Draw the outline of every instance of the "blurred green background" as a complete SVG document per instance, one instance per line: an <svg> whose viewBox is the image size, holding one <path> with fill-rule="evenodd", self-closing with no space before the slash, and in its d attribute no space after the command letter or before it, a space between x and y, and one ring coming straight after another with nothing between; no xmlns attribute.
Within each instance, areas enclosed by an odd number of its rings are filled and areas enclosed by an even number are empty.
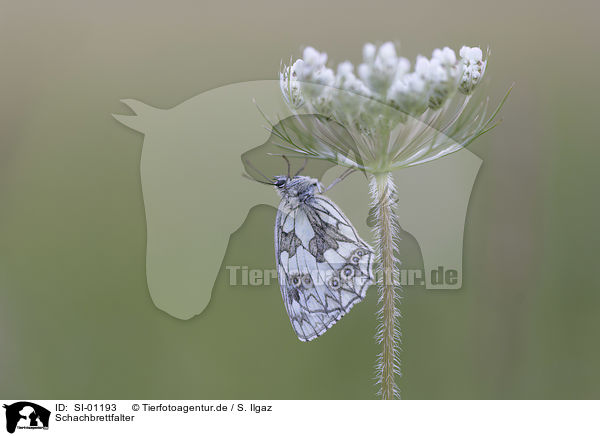
<svg viewBox="0 0 600 436"><path fill-rule="evenodd" d="M277 288L229 287L226 268L219 274L210 304L202 314L186 322L157 310L149 298L145 275L145 222L139 167L143 136L116 122L109 114L127 112L118 100L128 96L165 109L212 88L241 81L276 78L281 59L299 55L302 47L310 44L330 54L330 59L359 61L363 42L397 41L408 58L440 46L489 45L492 53L487 72L492 97L498 99L514 81L515 88L502 112L503 124L473 144L471 150L484 159L471 199L465 232L463 290L442 292L407 289L402 302L403 360L402 394L405 399L535 399L600 397L600 311L598 166L600 136L595 121L600 94L597 17L600 9L593 1L415 2L277 1L237 2L80 2L63 0L52 2L1 2L0 25L0 101L0 397L32 399L90 398L209 399L214 398L291 399L375 398L373 363L378 349L374 342L376 299L374 288L342 323L313 344L300 344L292 333ZM258 206L249 214L245 226L232 236L224 265L247 264L249 246L256 267L272 269L272 240L243 229L273 224L273 209Z"/></svg>

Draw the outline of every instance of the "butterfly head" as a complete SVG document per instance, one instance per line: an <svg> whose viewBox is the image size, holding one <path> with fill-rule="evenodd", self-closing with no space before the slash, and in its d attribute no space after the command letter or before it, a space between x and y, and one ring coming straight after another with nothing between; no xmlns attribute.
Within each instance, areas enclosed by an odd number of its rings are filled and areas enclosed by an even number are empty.
<svg viewBox="0 0 600 436"><path fill-rule="evenodd" d="M282 198L290 200L299 200L300 202L304 202L308 199L314 197L315 194L322 192L323 188L321 184L317 179L305 176L295 176L290 178L286 176L275 176L273 184L274 186Z"/></svg>

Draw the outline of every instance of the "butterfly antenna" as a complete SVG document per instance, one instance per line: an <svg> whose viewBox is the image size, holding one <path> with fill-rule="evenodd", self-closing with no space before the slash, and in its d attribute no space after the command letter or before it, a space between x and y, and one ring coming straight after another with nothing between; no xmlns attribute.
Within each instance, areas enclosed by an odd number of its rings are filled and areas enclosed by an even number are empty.
<svg viewBox="0 0 600 436"><path fill-rule="evenodd" d="M300 169L295 173L294 177L298 176L302 171L306 168L308 160L309 159L305 158L304 162Z"/></svg>
<svg viewBox="0 0 600 436"><path fill-rule="evenodd" d="M274 184L270 182L265 182L261 180L258 180L253 178L247 174L246 173L242 173L242 177L243 177L254 182L258 182L259 183L268 185L272 186Z"/></svg>
<svg viewBox="0 0 600 436"><path fill-rule="evenodd" d="M357 170L355 169L357 168L350 168L345 171L337 178L323 191L322 192L324 193L328 191L332 188L337 184L342 181L348 176Z"/></svg>
<svg viewBox="0 0 600 436"><path fill-rule="evenodd" d="M247 177L258 182L265 184L273 185L273 180L265 175L259 170L251 164L248 160L244 159L243 158L243 162L260 175L268 182L264 182L253 178L249 176Z"/></svg>
<svg viewBox="0 0 600 436"><path fill-rule="evenodd" d="M284 155L282 155L282 158L286 161L287 165L287 178L290 179L291 179L291 165L289 159Z"/></svg>

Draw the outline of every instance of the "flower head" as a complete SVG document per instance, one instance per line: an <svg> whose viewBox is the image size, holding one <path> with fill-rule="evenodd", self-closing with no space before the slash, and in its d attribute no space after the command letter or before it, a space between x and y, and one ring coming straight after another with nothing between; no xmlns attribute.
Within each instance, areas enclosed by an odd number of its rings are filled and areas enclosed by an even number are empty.
<svg viewBox="0 0 600 436"><path fill-rule="evenodd" d="M286 142L285 147L297 151L297 155L333 161L346 166L353 166L373 173L390 171L395 168L414 165L446 155L463 147L489 129L497 111L489 119L485 119L486 103L471 108L469 104L473 93L482 80L487 61L479 47L462 47L458 57L450 47L435 49L430 57L418 56L412 69L410 60L398 55L394 43L386 42L378 47L369 43L363 47L362 61L357 68L349 61L341 62L335 70L327 66L328 55L310 47L305 48L302 58L283 68L280 74L281 89L286 103L295 115L311 114L320 116L307 133L307 123L291 123L292 130L303 130L302 135L313 133L313 145L290 144L291 138L274 130L278 137ZM332 133L331 122L344 127L352 138L353 146L340 144L340 139Z"/></svg>
<svg viewBox="0 0 600 436"><path fill-rule="evenodd" d="M460 51L462 71L462 76L460 82L459 88L462 93L467 94L472 93L474 89L480 81L484 74L487 62L483 60L482 50L478 47L471 47L463 46Z"/></svg>

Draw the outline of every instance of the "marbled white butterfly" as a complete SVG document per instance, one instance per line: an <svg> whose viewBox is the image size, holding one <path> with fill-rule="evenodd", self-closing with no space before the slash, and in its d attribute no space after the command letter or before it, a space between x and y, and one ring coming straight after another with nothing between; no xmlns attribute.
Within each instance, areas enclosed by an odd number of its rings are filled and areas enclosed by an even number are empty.
<svg viewBox="0 0 600 436"><path fill-rule="evenodd" d="M351 222L331 200L321 195L351 172L347 171L325 190L317 179L296 174L292 177L288 175L275 177L273 184L281 197L275 224L275 253L281 292L290 321L300 341L311 341L331 327L357 303L363 300L367 289L373 282L372 264L373 260L373 249L360 238Z"/></svg>

